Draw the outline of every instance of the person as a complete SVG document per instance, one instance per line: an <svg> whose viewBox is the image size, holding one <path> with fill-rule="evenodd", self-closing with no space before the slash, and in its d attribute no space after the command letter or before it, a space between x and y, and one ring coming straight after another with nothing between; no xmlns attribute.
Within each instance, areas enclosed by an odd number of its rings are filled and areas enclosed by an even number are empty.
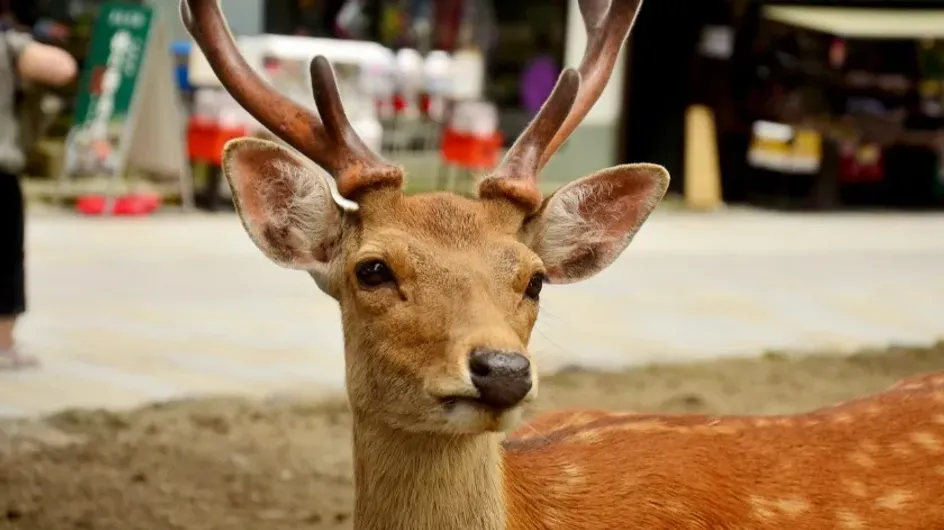
<svg viewBox="0 0 944 530"><path fill-rule="evenodd" d="M26 310L24 229L25 221L25 205L19 174L25 166L25 155L19 141L16 111L16 96L23 82L54 86L64 86L75 78L77 69L76 61L64 50L34 41L30 35L8 27L0 33L0 369L14 369L37 365L36 359L22 352L14 337L14 331L17 319Z"/></svg>

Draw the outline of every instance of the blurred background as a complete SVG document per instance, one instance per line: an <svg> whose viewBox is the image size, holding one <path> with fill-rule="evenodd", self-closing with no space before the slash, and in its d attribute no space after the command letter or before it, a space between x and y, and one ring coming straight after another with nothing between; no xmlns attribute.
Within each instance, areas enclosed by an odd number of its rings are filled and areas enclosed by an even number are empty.
<svg viewBox="0 0 944 530"><path fill-rule="evenodd" d="M944 68L939 44L941 7L931 0L842 2L711 0L703 2L654 2L646 6L603 97L545 173L544 180L551 187L606 165L643 159L665 165L674 177L671 192L682 197L689 183L697 203L746 204L790 209L939 208L944 202L944 186L939 168ZM486 171L529 121L550 90L561 68L578 64L586 38L574 0L500 2L465 0L223 0L224 10L245 54L280 89L309 104L307 62L317 52L329 56L338 71L353 121L375 148L410 167L416 187L470 189L472 175ZM154 12L153 29L138 36L158 62L156 68L174 84L148 98L136 75L127 80L137 96L113 114L146 114L169 98L179 110L181 134L146 126L144 144L179 142L194 180L193 188L163 190L163 201L194 201L200 208L229 208L218 172L218 146L229 137L253 133L257 126L224 92L181 26L175 2L117 3ZM102 42L117 29L95 24L103 3L91 0L39 0L25 4L24 16L40 38L68 49L85 67L86 75L68 90L52 95L35 91L24 107L36 193L57 191L73 199L105 185L97 175L55 188L41 184L72 171L88 140L81 134L67 143L68 132L89 126L89 99L97 97L94 75L108 55L90 52L97 31ZM178 168L142 160L125 152L119 172L133 178L162 169L176 186ZM718 166L685 172L687 137L689 148L709 143ZM711 112L711 137L704 141L698 118L689 112L699 105ZM697 147L687 156L701 162L703 149ZM112 116L112 128L125 126L123 117ZM135 182L138 193L155 183ZM709 179L708 197L703 196L703 178Z"/></svg>
<svg viewBox="0 0 944 530"><path fill-rule="evenodd" d="M547 289L532 345L545 378L536 411L567 406L736 414L777 414L800 411L882 389L901 377L944 366L944 0L646 0L609 84L590 114L541 175L547 191L604 167L631 162L662 163L673 176L669 195L623 256L609 270L586 282ZM50 529L67 528L350 528L350 418L343 403L343 347L337 307L303 275L277 269L254 248L237 220L220 166L221 146L231 138L267 133L226 94L183 28L174 1L7 0L0 23L71 52L82 72L72 85L56 89L26 87L17 107L28 162L23 181L29 201L27 240L29 308L17 333L42 362L38 368L0 374L0 528ZM220 0L245 58L278 89L313 109L307 64L319 53L333 62L350 119L368 145L409 169L409 193L443 189L472 194L476 178L494 166L547 97L562 68L579 64L586 38L575 0Z"/></svg>

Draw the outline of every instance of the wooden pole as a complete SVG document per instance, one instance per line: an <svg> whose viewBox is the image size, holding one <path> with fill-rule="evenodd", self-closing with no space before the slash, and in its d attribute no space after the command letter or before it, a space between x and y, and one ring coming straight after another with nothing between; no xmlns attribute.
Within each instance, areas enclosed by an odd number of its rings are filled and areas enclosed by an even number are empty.
<svg viewBox="0 0 944 530"><path fill-rule="evenodd" d="M722 206L719 156L715 120L712 110L707 105L690 105L686 111L684 182L684 198L687 207L695 210L710 211Z"/></svg>

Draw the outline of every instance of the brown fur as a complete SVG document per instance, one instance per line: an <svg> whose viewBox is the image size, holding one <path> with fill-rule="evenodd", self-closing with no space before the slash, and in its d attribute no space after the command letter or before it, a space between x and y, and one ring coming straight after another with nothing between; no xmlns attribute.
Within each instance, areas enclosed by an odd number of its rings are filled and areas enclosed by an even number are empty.
<svg viewBox="0 0 944 530"><path fill-rule="evenodd" d="M504 458L511 530L565 529L748 529L927 529L944 528L944 400L944 374L931 374L902 382L885 393L802 414L789 416L739 417L675 416L576 411L553 414L519 430L505 445Z"/></svg>
<svg viewBox="0 0 944 530"><path fill-rule="evenodd" d="M539 305L522 295L533 273L544 271L555 282L575 281L601 271L625 248L666 188L665 170L651 165L621 166L573 182L550 197L536 214L526 219L516 202L497 199L477 200L444 193L404 196L399 189L379 188L361 196L358 212L343 212L334 205L321 179L329 178L289 151L260 140L240 140L227 148L227 171L246 229L270 259L305 269L340 303L345 341L347 389L353 411L356 490L356 529L419 529L520 530L658 528L733 529L842 529L871 528L921 530L944 528L944 524L944 374L907 381L884 394L797 416L744 418L605 413L597 411L564 412L541 418L503 442L503 434L519 421L519 407L498 413L478 406L443 404L439 396L477 396L468 374L468 354L477 347L526 352ZM366 289L356 282L357 263L381 258L396 276L396 283Z"/></svg>

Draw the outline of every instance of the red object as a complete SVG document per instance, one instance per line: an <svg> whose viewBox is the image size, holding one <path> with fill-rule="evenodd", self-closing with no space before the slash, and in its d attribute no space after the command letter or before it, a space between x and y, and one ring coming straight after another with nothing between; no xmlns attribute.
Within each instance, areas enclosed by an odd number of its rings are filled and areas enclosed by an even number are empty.
<svg viewBox="0 0 944 530"><path fill-rule="evenodd" d="M394 111L398 114L402 113L407 108L407 103L405 99L402 95L397 94L392 97ZM430 101L431 99L429 95L425 93L420 93L418 99L419 111L423 114L428 114L430 106ZM378 110L381 106L382 102L378 100L376 103Z"/></svg>
<svg viewBox="0 0 944 530"><path fill-rule="evenodd" d="M393 106L396 113L399 114L407 107L406 100L400 95L398 94L393 96Z"/></svg>
<svg viewBox="0 0 944 530"><path fill-rule="evenodd" d="M89 92L93 95L100 95L103 76L105 69L104 67L95 67L92 71L90 78L90 85Z"/></svg>
<svg viewBox="0 0 944 530"><path fill-rule="evenodd" d="M419 102L421 114L428 115L431 104L431 97L426 93L422 93L419 98Z"/></svg>
<svg viewBox="0 0 944 530"><path fill-rule="evenodd" d="M885 163L883 153L878 146L871 146L873 156L862 157L861 146L857 143L850 143L840 147L838 179L840 183L874 183L881 182L885 177Z"/></svg>
<svg viewBox="0 0 944 530"><path fill-rule="evenodd" d="M108 197L101 195L90 195L79 197L75 205L77 211L85 215L106 215L135 216L151 214L161 206L162 201L158 195L148 194L126 194L109 201Z"/></svg>
<svg viewBox="0 0 944 530"><path fill-rule="evenodd" d="M828 53L830 65L836 69L840 69L845 63L847 56L847 50L846 43L841 39L836 38L831 42Z"/></svg>
<svg viewBox="0 0 944 530"><path fill-rule="evenodd" d="M504 139L499 131L494 132L491 136L481 137L456 132L450 128L443 131L441 150L441 156L445 163L471 169L491 169L498 163L498 154Z"/></svg>
<svg viewBox="0 0 944 530"><path fill-rule="evenodd" d="M455 49L459 31L463 15L463 0L438 0L435 5L433 27L437 28L435 33L437 41L434 48L451 51Z"/></svg>
<svg viewBox="0 0 944 530"><path fill-rule="evenodd" d="M246 136L249 132L246 127L223 128L216 123L191 117L188 124L187 135L188 155L191 160L200 160L216 166L221 166L222 149L229 140Z"/></svg>

